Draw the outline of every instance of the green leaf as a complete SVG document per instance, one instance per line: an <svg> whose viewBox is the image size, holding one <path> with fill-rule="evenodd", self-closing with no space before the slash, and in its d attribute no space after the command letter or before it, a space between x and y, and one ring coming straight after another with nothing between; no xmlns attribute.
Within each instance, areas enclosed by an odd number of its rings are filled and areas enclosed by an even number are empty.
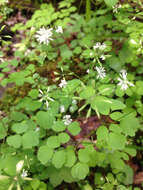
<svg viewBox="0 0 143 190"><path fill-rule="evenodd" d="M64 164L66 160L66 155L65 150L57 150L54 155L52 161L53 165L57 168L61 168Z"/></svg>
<svg viewBox="0 0 143 190"><path fill-rule="evenodd" d="M50 136L47 140L47 146L51 148L56 148L60 146L60 144L58 136Z"/></svg>
<svg viewBox="0 0 143 190"><path fill-rule="evenodd" d="M38 145L39 143L39 136L37 132L35 131L29 131L23 135L22 138L22 143L24 148L31 148Z"/></svg>
<svg viewBox="0 0 143 190"><path fill-rule="evenodd" d="M12 120L17 121L21 121L27 119L28 117L24 114L23 113L14 111L14 112L11 113L10 118Z"/></svg>
<svg viewBox="0 0 143 190"><path fill-rule="evenodd" d="M7 139L7 141L8 145L13 146L15 148L19 148L21 146L22 140L21 136L19 135L12 135L14 136L9 136Z"/></svg>
<svg viewBox="0 0 143 190"><path fill-rule="evenodd" d="M26 122L27 121L23 121L20 123L14 123L12 126L12 130L18 134L21 134L25 132L26 130L27 132L28 126Z"/></svg>
<svg viewBox="0 0 143 190"><path fill-rule="evenodd" d="M65 151L66 151L66 159L65 166L68 167L72 167L76 161L77 158L76 157L75 153L73 149L73 147L69 146L68 146Z"/></svg>
<svg viewBox="0 0 143 190"><path fill-rule="evenodd" d="M97 130L96 135L97 133L97 140L100 141L107 141L108 139L108 131L107 127L103 126L100 126Z"/></svg>
<svg viewBox="0 0 143 190"><path fill-rule="evenodd" d="M106 84L99 86L99 88L98 89L101 95L107 95L107 96L113 93L115 85L111 84Z"/></svg>
<svg viewBox="0 0 143 190"><path fill-rule="evenodd" d="M107 4L105 5L112 7L116 5L118 1L119 0L105 0L103 1Z"/></svg>
<svg viewBox="0 0 143 190"><path fill-rule="evenodd" d="M87 163L90 161L90 155L88 150L86 149L80 149L78 152L78 157L80 162Z"/></svg>
<svg viewBox="0 0 143 190"><path fill-rule="evenodd" d="M42 164L46 164L47 162L51 160L52 157L54 152L52 148L48 148L50 147L46 145L44 145L40 147L38 151L38 158Z"/></svg>
<svg viewBox="0 0 143 190"><path fill-rule="evenodd" d="M4 139L5 138L7 134L7 129L2 125L4 124L0 123L0 139Z"/></svg>
<svg viewBox="0 0 143 190"><path fill-rule="evenodd" d="M63 121L58 121L54 122L54 123L52 127L53 130L57 132L60 132L65 130L66 128L66 126L65 126Z"/></svg>
<svg viewBox="0 0 143 190"><path fill-rule="evenodd" d="M85 178L88 174L89 173L89 169L88 165L84 163L78 162L77 164L72 167L72 171L71 172L73 177L78 179L81 180Z"/></svg>
<svg viewBox="0 0 143 190"><path fill-rule="evenodd" d="M94 97L94 98L91 102L91 106L93 110L94 108L94 110L99 112L100 113L104 115L108 115L110 111L110 106L111 108L112 101L107 98L103 96L98 96Z"/></svg>
<svg viewBox="0 0 143 190"><path fill-rule="evenodd" d="M39 95L39 91L36 89L32 89L28 94L32 99L36 99L38 96Z"/></svg>
<svg viewBox="0 0 143 190"><path fill-rule="evenodd" d="M59 141L62 145L63 144L67 143L70 139L70 136L66 133L61 133L58 135Z"/></svg>
<svg viewBox="0 0 143 190"><path fill-rule="evenodd" d="M120 121L123 115L121 112L112 112L114 113L110 114L111 119L118 121Z"/></svg>
<svg viewBox="0 0 143 190"><path fill-rule="evenodd" d="M95 95L95 89L93 87L89 86L87 86L87 88L86 86L80 94L80 97L83 99L87 99Z"/></svg>
<svg viewBox="0 0 143 190"><path fill-rule="evenodd" d="M54 121L54 117L51 113L47 111L48 112L40 111L36 114L36 119L38 124L43 128L46 129L50 129L52 126Z"/></svg>
<svg viewBox="0 0 143 190"><path fill-rule="evenodd" d="M38 189L40 185L40 181L37 179L33 179L30 183L32 188L34 189L32 190L37 190Z"/></svg>
<svg viewBox="0 0 143 190"><path fill-rule="evenodd" d="M81 130L80 126L78 122L73 122L68 126L68 130L72 135L76 136L75 135L79 134L79 133Z"/></svg>
<svg viewBox="0 0 143 190"><path fill-rule="evenodd" d="M117 110L123 109L127 106L121 102L122 101L114 100L112 99L111 109L112 111Z"/></svg>
<svg viewBox="0 0 143 190"><path fill-rule="evenodd" d="M129 115L130 116L127 116L121 120L120 124L120 128L121 127L124 134L127 135L132 136L130 137L135 136L135 132L140 128L140 125L138 119L133 117Z"/></svg>
<svg viewBox="0 0 143 190"><path fill-rule="evenodd" d="M109 137L108 144L111 149L120 150L124 149L126 142L126 137L121 134L117 133L115 133L111 132L110 134L109 132Z"/></svg>

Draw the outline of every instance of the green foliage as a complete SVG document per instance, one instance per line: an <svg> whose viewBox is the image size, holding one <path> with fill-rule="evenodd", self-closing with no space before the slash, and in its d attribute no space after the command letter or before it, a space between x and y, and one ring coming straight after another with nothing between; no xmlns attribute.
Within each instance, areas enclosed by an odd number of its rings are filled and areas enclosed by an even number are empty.
<svg viewBox="0 0 143 190"><path fill-rule="evenodd" d="M132 161L133 157L137 158L136 153L142 149L143 141L142 136L143 106L142 102L143 90L142 73L143 75L142 60L143 53L142 48L142 23L138 20L142 19L142 10L140 14L139 8L133 8L131 3L122 2L122 6L118 0L112 0L96 1L94 6L94 1L86 0L85 15L76 12L76 0L64 0L55 5L51 3L41 3L38 9L34 11L31 17L25 24L19 23L15 24L12 28L13 32L22 30L25 36L19 44L14 45L15 51L13 55L13 60L7 60L1 61L1 57L8 54L7 50L9 46L4 46L0 53L0 63L1 75L0 83L4 88L8 85L13 86L6 93L1 102L0 123L0 163L0 186L2 189L15 190L52 190L63 183L76 183L80 189L86 190L99 189L107 190L132 188L134 171L127 163ZM44 31L44 36L40 33L39 37L36 37L39 31ZM92 187L89 183L90 177L93 178Z"/></svg>

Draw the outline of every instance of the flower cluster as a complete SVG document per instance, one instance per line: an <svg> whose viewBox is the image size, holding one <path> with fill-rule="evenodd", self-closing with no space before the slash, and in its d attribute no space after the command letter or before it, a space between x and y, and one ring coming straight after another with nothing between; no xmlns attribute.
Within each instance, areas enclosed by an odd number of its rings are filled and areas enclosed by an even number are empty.
<svg viewBox="0 0 143 190"><path fill-rule="evenodd" d="M67 125L68 125L72 122L71 115L65 115L63 118L64 124Z"/></svg>
<svg viewBox="0 0 143 190"><path fill-rule="evenodd" d="M52 30L53 32L53 28L47 28L47 29L44 27L43 27L39 29L36 33L35 37L40 44L43 43L43 44L47 44L48 45L50 41L54 40L53 39L52 37L53 35ZM63 33L63 30L61 26L57 26L55 31L58 33Z"/></svg>
<svg viewBox="0 0 143 190"><path fill-rule="evenodd" d="M102 44L99 42L98 41L95 45L94 47L93 45L93 47L94 50L98 49L102 51L107 47L106 44L102 43Z"/></svg>

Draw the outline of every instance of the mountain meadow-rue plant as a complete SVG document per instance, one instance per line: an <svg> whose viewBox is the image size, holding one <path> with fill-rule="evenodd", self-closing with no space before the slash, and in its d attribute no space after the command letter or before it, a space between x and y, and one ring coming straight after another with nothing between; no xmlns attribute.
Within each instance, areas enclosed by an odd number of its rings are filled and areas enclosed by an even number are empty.
<svg viewBox="0 0 143 190"><path fill-rule="evenodd" d="M57 3L56 9L52 3L41 3L38 9L34 11L30 19L24 24L20 22L16 24L12 27L13 32L20 31L20 34L25 33L21 41L14 45L14 50L12 59L6 59L6 48L0 50L0 56L2 60L0 63L0 85L7 89L0 102L0 138L1 142L0 147L0 190L39 190L68 189L68 184L74 184L73 189L92 190L131 190L133 186L135 190L139 190L141 186L134 187L134 169L132 165L133 158L139 159L142 158L142 148L143 140L142 136L143 110L142 98L143 94L142 43L142 12L139 7L133 7L131 3L121 2L117 0L111 0L97 1L90 11L89 6L93 3L88 0L86 4L85 14L79 14L74 0L64 0ZM142 167L142 160L139 165Z"/></svg>

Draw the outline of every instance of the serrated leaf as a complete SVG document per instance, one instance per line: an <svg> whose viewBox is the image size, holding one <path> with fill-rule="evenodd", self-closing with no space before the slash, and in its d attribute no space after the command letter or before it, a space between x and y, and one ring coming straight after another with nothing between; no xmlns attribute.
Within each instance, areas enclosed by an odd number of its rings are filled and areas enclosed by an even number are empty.
<svg viewBox="0 0 143 190"><path fill-rule="evenodd" d="M89 168L87 164L78 162L77 164L72 167L71 173L74 179L75 178L76 178L80 180L84 179L88 174L89 172Z"/></svg>
<svg viewBox="0 0 143 190"><path fill-rule="evenodd" d="M57 168L61 168L64 164L66 160L66 155L65 150L57 150L54 155L52 160L52 164Z"/></svg>
<svg viewBox="0 0 143 190"><path fill-rule="evenodd" d="M22 140L21 136L19 135L12 135L14 136L9 136L7 139L7 143L11 146L13 146L15 148L19 148L21 146Z"/></svg>
<svg viewBox="0 0 143 190"><path fill-rule="evenodd" d="M70 139L70 136L66 133L61 133L58 135L59 141L62 145L63 144L67 143Z"/></svg>
<svg viewBox="0 0 143 190"><path fill-rule="evenodd" d="M38 151L38 156L37 154L38 158L42 164L46 164L47 162L51 160L52 157L54 152L52 148L48 148L50 147L46 145L44 145L40 147Z"/></svg>
<svg viewBox="0 0 143 190"><path fill-rule="evenodd" d="M47 146L51 148L56 148L60 146L60 142L58 136L50 136L47 140Z"/></svg>
<svg viewBox="0 0 143 190"><path fill-rule="evenodd" d="M31 148L38 145L39 143L39 136L37 132L35 131L29 131L25 133L22 137L22 144L24 148Z"/></svg>
<svg viewBox="0 0 143 190"><path fill-rule="evenodd" d="M68 126L68 130L72 135L76 136L75 135L79 134L79 133L81 130L80 126L78 122L73 122Z"/></svg>

